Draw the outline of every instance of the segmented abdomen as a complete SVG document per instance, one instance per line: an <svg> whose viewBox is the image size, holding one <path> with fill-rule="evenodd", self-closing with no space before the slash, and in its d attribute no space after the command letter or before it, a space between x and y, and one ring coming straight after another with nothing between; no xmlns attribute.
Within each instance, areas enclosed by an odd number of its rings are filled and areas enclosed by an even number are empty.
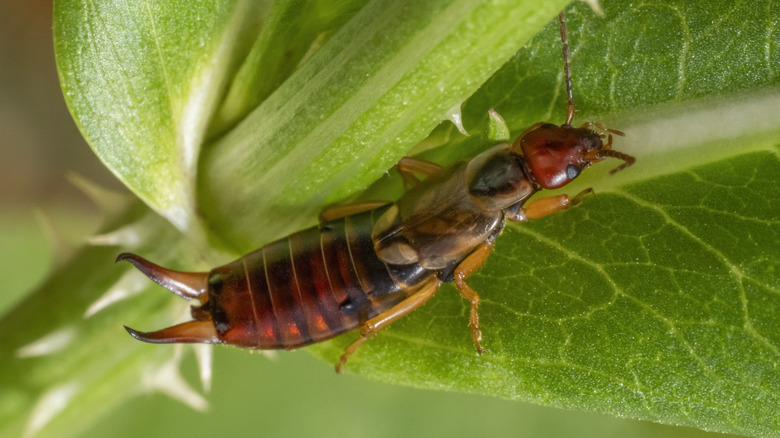
<svg viewBox="0 0 780 438"><path fill-rule="evenodd" d="M250 348L273 349L282 348L291 349L322 341L352 330L365 321L381 313L406 298L409 287L419 283L435 274L416 265L394 266L385 264L375 253L371 233L374 222L387 207L377 209L329 222L320 226L307 229L274 242L240 259L211 271L209 279L209 309L220 337L224 342Z"/></svg>

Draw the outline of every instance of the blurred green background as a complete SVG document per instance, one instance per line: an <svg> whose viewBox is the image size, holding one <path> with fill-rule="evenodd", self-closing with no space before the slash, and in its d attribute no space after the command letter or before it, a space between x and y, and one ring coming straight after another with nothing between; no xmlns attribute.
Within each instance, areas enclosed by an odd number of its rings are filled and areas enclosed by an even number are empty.
<svg viewBox="0 0 780 438"><path fill-rule="evenodd" d="M151 394L135 399L107 417L97 419L87 437L183 436L192 437L259 435L271 437L309 434L323 437L456 436L569 436L702 437L710 435L701 431L536 406L480 396L413 389L374 382L348 375L335 375L331 365L320 362L303 351L279 353L275 359L232 348L215 349L213 388L207 396L210 406L206 413L198 412L161 394ZM0 296L0 312L12 311L14 303L40 283L50 269L81 244L100 224L100 211L66 179L68 174L77 174L119 191L121 186L98 161L73 124L61 96L54 61L51 36L51 2L43 0L18 1L0 0L0 185L0 273L5 283ZM185 358L185 375L198 389L194 359ZM121 336L115 342L135 342L128 336Z"/></svg>

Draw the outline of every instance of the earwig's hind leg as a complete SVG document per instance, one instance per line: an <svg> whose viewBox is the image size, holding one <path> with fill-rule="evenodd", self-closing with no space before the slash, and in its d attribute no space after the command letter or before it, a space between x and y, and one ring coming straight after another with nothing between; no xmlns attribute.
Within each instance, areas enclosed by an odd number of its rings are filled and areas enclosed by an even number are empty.
<svg viewBox="0 0 780 438"><path fill-rule="evenodd" d="M376 335L379 330L393 322L407 315L424 304L429 299L434 295L441 285L441 281L434 277L431 280L425 283L416 291L403 301L365 323L360 330L361 335L359 339L346 348L335 367L336 372L340 373L343 366L347 361L348 357L354 353L360 345L370 338Z"/></svg>
<svg viewBox="0 0 780 438"><path fill-rule="evenodd" d="M220 341L213 322L209 321L190 321L153 332L141 332L125 326L125 328L131 336L138 340L150 343L204 343L211 344L220 343Z"/></svg>
<svg viewBox="0 0 780 438"><path fill-rule="evenodd" d="M487 259L493 250L493 244L485 242L481 245L471 254L459 264L454 273L454 278L455 286L463 297L471 303L469 323L471 329L472 339L478 354L482 354L483 350L481 343L482 335L479 326L478 307L480 299L478 293L464 281L477 270Z"/></svg>
<svg viewBox="0 0 780 438"><path fill-rule="evenodd" d="M534 201L529 204L514 215L507 215L507 219L517 222L525 221L529 219L535 219L547 216L557 212L564 211L581 203L584 196L593 192L593 188L587 188L579 193L572 199L566 194L559 195L541 198Z"/></svg>
<svg viewBox="0 0 780 438"><path fill-rule="evenodd" d="M413 187L419 184L420 180L413 173L418 173L428 177L438 172L443 168L441 166L435 163L430 162L409 157L404 157L397 163L396 168L397 170L404 180L405 185L409 187Z"/></svg>
<svg viewBox="0 0 780 438"><path fill-rule="evenodd" d="M130 253L122 253L117 257L116 262L127 261L131 263L139 270L153 281L183 298L189 300L197 297L204 305L208 298L208 294L204 292L208 291L208 273L204 272L183 272L171 270L157 265L137 255Z"/></svg>
<svg viewBox="0 0 780 438"><path fill-rule="evenodd" d="M319 222L322 223L334 220L380 207L391 203L387 201L364 201L349 204L328 206L319 213Z"/></svg>

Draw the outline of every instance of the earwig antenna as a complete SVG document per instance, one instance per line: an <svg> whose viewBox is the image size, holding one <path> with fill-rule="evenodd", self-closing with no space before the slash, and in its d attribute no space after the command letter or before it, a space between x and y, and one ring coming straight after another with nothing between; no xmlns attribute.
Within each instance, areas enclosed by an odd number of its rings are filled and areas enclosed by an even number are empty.
<svg viewBox="0 0 780 438"><path fill-rule="evenodd" d="M565 19L564 11L561 11L559 15L561 40L562 42L562 48L564 60L564 70L567 90L568 98L567 116L565 124L562 126L570 127L575 111L575 107L573 99L571 76L571 70L569 58L568 35Z"/></svg>
<svg viewBox="0 0 780 438"><path fill-rule="evenodd" d="M631 165L636 161L635 157L629 155L618 151L612 150L602 150L599 154L605 157L610 157L619 159L624 161L624 163L616 168L609 171L610 175L615 173Z"/></svg>

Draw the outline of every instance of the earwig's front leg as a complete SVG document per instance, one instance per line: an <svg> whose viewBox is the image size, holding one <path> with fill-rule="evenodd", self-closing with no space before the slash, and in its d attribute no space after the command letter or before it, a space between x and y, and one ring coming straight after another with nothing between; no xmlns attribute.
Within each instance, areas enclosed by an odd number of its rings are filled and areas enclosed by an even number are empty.
<svg viewBox="0 0 780 438"><path fill-rule="evenodd" d="M482 354L483 349L480 343L482 336L479 327L478 309L479 299L479 294L464 281L472 274L484 263L492 252L494 244L486 242L481 245L471 254L459 264L454 273L454 282L456 287L462 296L471 303L470 316L469 322L471 329L473 342L478 354Z"/></svg>
<svg viewBox="0 0 780 438"><path fill-rule="evenodd" d="M423 284L421 288L403 301L384 312L366 322L360 329L361 337L356 341L346 348L335 368L336 372L340 373L343 366L347 361L348 357L354 353L360 345L370 338L376 335L378 331L393 322L407 315L424 304L429 299L434 295L441 285L441 282L435 276L431 280Z"/></svg>
<svg viewBox="0 0 780 438"><path fill-rule="evenodd" d="M554 213L567 210L573 206L579 205L582 201L582 198L586 195L593 192L592 187L584 190L571 199L565 194L541 198L530 203L525 207L519 210L517 214L513 215L506 215L507 219L517 222L525 221L529 219L535 219L547 216Z"/></svg>

